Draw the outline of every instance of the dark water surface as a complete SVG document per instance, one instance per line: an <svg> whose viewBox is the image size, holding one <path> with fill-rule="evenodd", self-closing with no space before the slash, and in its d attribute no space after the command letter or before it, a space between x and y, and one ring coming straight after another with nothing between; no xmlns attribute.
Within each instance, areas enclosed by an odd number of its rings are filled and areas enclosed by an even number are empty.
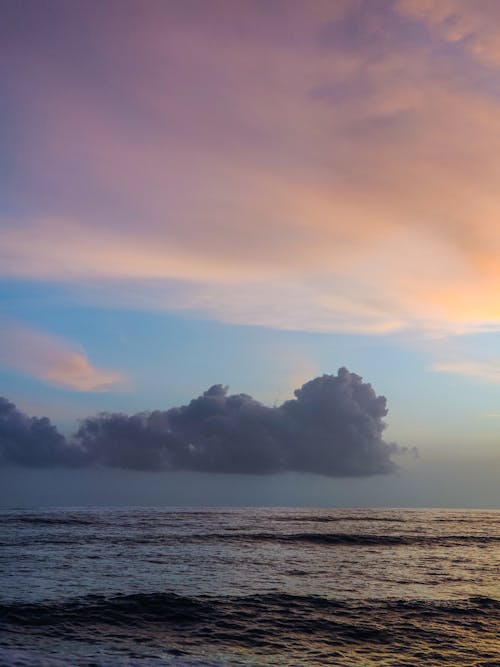
<svg viewBox="0 0 500 667"><path fill-rule="evenodd" d="M100 509L6 510L0 511L0 665L280 665L400 666L407 665L500 666L500 511L439 510L193 509L150 508Z"/></svg>

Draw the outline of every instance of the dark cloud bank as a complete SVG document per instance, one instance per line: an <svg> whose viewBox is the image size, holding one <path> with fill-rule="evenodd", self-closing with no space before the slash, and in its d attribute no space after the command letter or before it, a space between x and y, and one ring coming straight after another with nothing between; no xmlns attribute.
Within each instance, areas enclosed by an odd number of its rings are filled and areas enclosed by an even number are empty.
<svg viewBox="0 0 500 667"><path fill-rule="evenodd" d="M245 394L228 395L226 386L215 385L186 406L132 415L103 413L83 420L77 432L69 439L60 434L47 418L27 417L5 399L0 398L0 463L36 467L65 466L103 466L142 470L185 470L236 473L272 473L282 471L302 471L334 476L357 476L392 472L396 467L390 456L407 450L383 441L384 417L387 413L385 397L376 395L370 384L363 382L361 377L341 367L337 375L324 375L311 380L295 391L295 398L277 407L267 407Z"/></svg>

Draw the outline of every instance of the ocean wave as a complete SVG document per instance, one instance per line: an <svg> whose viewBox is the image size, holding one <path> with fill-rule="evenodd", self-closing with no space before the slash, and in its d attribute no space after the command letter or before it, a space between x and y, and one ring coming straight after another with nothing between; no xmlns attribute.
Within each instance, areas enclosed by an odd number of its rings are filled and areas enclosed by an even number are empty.
<svg viewBox="0 0 500 667"><path fill-rule="evenodd" d="M150 657L162 655L166 665L184 665L192 658L226 656L248 656L249 660L224 659L223 665L290 665L363 664L367 653L380 659L377 664L494 665L497 656L500 601L489 597L473 597L457 600L374 600L340 601L317 596L272 593L233 597L189 597L167 592L154 592L105 597L96 595L50 603L0 605L0 646L12 647L21 639L24 646L84 646L87 654L97 656L81 665L112 665L104 657L117 651L135 656L139 650ZM475 662L466 661L472 646L474 651ZM357 662L341 660L348 655L360 658ZM266 662L272 654L280 661ZM393 661L405 654L407 661ZM209 661L192 664L217 664ZM74 659L70 664L81 664Z"/></svg>
<svg viewBox="0 0 500 667"><path fill-rule="evenodd" d="M272 521L286 522L323 523L346 522L365 522L369 523L373 522L392 523L407 523L411 520L406 518L371 516L347 515L343 515L339 516L280 516L272 517Z"/></svg>
<svg viewBox="0 0 500 667"><path fill-rule="evenodd" d="M16 667L89 667L89 665L96 667L162 667L175 664L175 667L228 667L228 663L203 659L191 659L175 655L175 663L167 662L165 656L157 657L147 656L149 657L111 656L102 655L89 658L84 658L75 654L71 655L56 655L52 652L48 653L42 649L36 651L16 648L0 648L0 665Z"/></svg>
<svg viewBox="0 0 500 667"><path fill-rule="evenodd" d="M266 622L293 619L293 628L305 631L317 626L319 620L362 614L365 621L374 620L380 613L404 615L487 615L500 611L500 600L486 596L474 596L453 600L336 600L314 595L296 595L284 593L267 593L230 597L199 596L195 597L184 596L169 592L152 592L148 593L121 594L110 597L94 595L54 602L20 603L15 602L0 604L0 625L51 626L70 624L82 625L100 623L115 625L138 625L162 622L166 624L181 625L199 623L222 618L254 623L265 614Z"/></svg>
<svg viewBox="0 0 500 667"><path fill-rule="evenodd" d="M132 624L162 620L166 622L184 622L195 621L208 612L210 603L201 599L180 596L173 593L146 593L142 594L119 595L112 597L89 595L81 598L65 600L58 602L22 603L0 604L0 618L3 623L37 626L48 626L60 624L85 624L100 619L103 623L118 624Z"/></svg>
<svg viewBox="0 0 500 667"><path fill-rule="evenodd" d="M69 526L73 525L78 526L95 525L99 523L98 519L95 517L88 518L62 517L50 517L21 515L13 515L15 516L0 517L0 523L28 524L32 525L49 526Z"/></svg>
<svg viewBox="0 0 500 667"><path fill-rule="evenodd" d="M155 546L172 544L209 543L216 542L245 545L270 542L286 544L313 544L321 546L368 546L378 547L423 546L432 547L483 546L494 545L500 543L500 535L463 535L455 534L438 535L350 533L314 532L289 533L253 532L231 531L219 533L173 533L168 534L146 533L127 535L123 533L111 538L109 534L78 535L64 534L49 534L32 536L16 535L9 540L0 540L0 547L27 547L39 545L64 546L78 545L83 542L87 545L104 543L115 546L146 545Z"/></svg>
<svg viewBox="0 0 500 667"><path fill-rule="evenodd" d="M189 540L212 540L250 542L260 542L271 541L291 543L310 543L324 545L350 545L371 546L434 545L447 546L445 545L455 546L459 544L490 544L500 542L500 536L482 535L381 535L366 533L322 533L310 532L285 534L281 533L262 533L215 533L208 535L191 535L183 538Z"/></svg>

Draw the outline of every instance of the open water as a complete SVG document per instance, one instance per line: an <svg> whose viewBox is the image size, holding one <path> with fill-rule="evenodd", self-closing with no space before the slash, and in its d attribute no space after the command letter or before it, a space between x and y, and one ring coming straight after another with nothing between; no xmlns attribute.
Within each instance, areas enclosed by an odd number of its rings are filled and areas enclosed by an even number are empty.
<svg viewBox="0 0 500 667"><path fill-rule="evenodd" d="M386 510L101 508L85 509L2 510L0 516L0 665L198 666L245 665L314 666L500 666L500 511Z"/></svg>

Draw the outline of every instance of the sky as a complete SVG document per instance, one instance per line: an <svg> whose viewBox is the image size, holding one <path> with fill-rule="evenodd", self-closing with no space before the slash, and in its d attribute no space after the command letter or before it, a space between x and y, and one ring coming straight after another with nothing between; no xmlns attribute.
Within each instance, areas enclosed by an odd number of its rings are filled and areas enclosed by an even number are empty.
<svg viewBox="0 0 500 667"><path fill-rule="evenodd" d="M0 397L0 504L149 504L500 507L496 478L500 472L500 199L500 4L495 0L99 0L0 0Z"/></svg>

